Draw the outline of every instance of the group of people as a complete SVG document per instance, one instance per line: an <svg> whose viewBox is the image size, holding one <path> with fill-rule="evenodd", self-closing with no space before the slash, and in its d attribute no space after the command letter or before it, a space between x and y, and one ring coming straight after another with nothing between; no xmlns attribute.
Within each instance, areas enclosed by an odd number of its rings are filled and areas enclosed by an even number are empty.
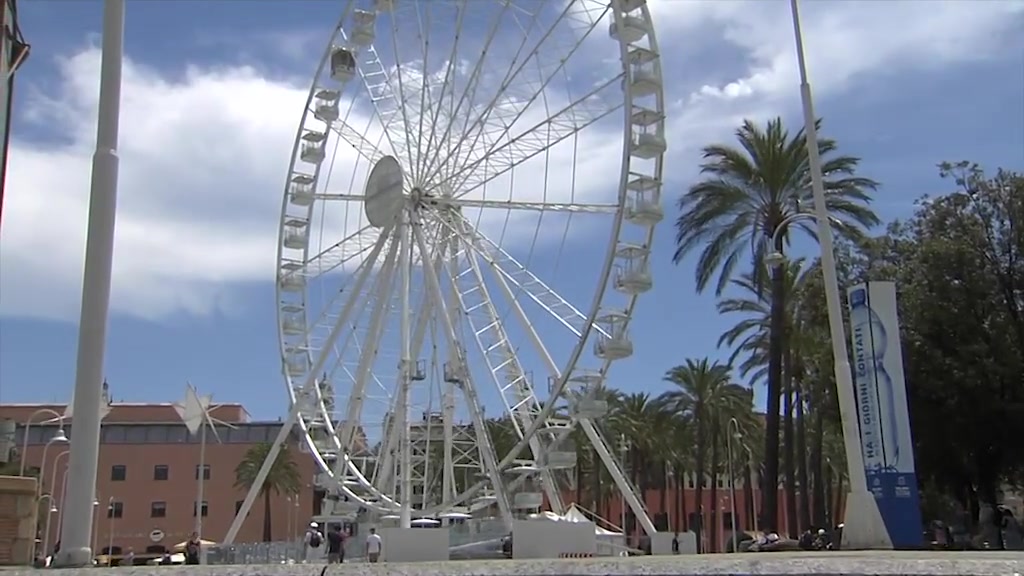
<svg viewBox="0 0 1024 576"><path fill-rule="evenodd" d="M335 525L324 535L320 530L318 522L311 522L309 528L304 537L304 557L308 560L312 551L326 545L327 564L343 563L345 559L346 545L351 535L339 525ZM365 541L365 555L368 562L375 563L379 561L383 548L382 538L376 532L375 528L370 528Z"/></svg>

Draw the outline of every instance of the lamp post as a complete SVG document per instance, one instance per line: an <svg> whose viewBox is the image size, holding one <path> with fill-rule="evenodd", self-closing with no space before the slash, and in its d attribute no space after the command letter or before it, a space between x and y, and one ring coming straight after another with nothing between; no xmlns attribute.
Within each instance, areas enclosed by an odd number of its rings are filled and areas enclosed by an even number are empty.
<svg viewBox="0 0 1024 576"><path fill-rule="evenodd" d="M748 458L748 463L749 473L746 481L750 486L751 500L750 504L751 512L751 516L753 523L753 530L755 534L759 531L758 526L758 511L756 499L756 493L754 489L757 485L755 481L754 464L754 460L752 452L748 445L740 440L741 447L746 451Z"/></svg>
<svg viewBox="0 0 1024 576"><path fill-rule="evenodd" d="M108 500L108 511L110 522L109 522L107 555L108 561L108 567L112 566L113 545L112 547L114 531L114 524L115 516L114 499L112 495Z"/></svg>
<svg viewBox="0 0 1024 576"><path fill-rule="evenodd" d="M790 4L800 82L800 91L810 175L814 204L813 217L817 223L823 276L834 364L834 368L849 476L850 492L847 496L845 523L842 539L844 548L892 548L877 505L867 486L860 443L852 376L847 356L845 335L830 221L826 201L811 90L809 82L799 14L798 0L790 0ZM776 266L782 261L780 253L772 256ZM775 230L777 234L786 227L780 226Z"/></svg>
<svg viewBox="0 0 1024 576"><path fill-rule="evenodd" d="M49 501L49 506L47 510L47 516L44 528L44 533L42 545L42 553L44 558L48 556L49 546L50 521L53 513L57 512L57 509L54 503L53 494L44 494L39 497L39 502L45 499Z"/></svg>
<svg viewBox="0 0 1024 576"><path fill-rule="evenodd" d="M738 553L738 536L736 526L737 521L734 464L734 460L732 443L734 438L738 441L742 438L739 424L736 418L730 418L727 427L727 451L729 474L730 504L731 508L731 524L730 529L732 534L733 546L733 553Z"/></svg>
<svg viewBox="0 0 1024 576"><path fill-rule="evenodd" d="M26 421L23 432L22 450L20 456L19 476L25 476L26 458L30 428L36 416L44 414L52 415L58 420L59 424L58 434L64 436L64 420L63 415L54 410L47 408L42 408L32 413Z"/></svg>
<svg viewBox="0 0 1024 576"><path fill-rule="evenodd" d="M95 551L97 547L96 544L96 540L98 533L98 516L97 509L100 503L98 498L94 498L92 505L93 509L93 514L90 529L90 550Z"/></svg>
<svg viewBox="0 0 1024 576"><path fill-rule="evenodd" d="M65 450L57 454L55 458L52 466L50 487L51 491L56 489L56 480L59 467L58 463L61 458L69 454L69 450ZM60 497L60 510L58 514L58 529L59 531L62 521L63 511L64 505L67 475L65 471L62 477L61 489L59 493Z"/></svg>
<svg viewBox="0 0 1024 576"><path fill-rule="evenodd" d="M105 346L111 286L119 161L117 152L118 142L124 33L125 0L105 0L103 5L102 50L99 78L97 138L93 157L77 354L73 412L76 433L69 465L73 479L68 500L67 523L62 529L62 548L56 563L66 567L91 565L93 556L89 540L93 509L91 501L95 494L98 467Z"/></svg>

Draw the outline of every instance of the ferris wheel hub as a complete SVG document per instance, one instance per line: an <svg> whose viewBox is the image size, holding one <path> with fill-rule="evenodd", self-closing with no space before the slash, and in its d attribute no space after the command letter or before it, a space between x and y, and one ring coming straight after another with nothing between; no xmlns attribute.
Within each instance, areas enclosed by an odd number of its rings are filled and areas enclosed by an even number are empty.
<svg viewBox="0 0 1024 576"><path fill-rule="evenodd" d="M404 201L403 192L404 174L401 166L395 157L390 155L383 157L375 163L366 181L364 206L367 219L374 227L381 228L394 223L403 206Z"/></svg>

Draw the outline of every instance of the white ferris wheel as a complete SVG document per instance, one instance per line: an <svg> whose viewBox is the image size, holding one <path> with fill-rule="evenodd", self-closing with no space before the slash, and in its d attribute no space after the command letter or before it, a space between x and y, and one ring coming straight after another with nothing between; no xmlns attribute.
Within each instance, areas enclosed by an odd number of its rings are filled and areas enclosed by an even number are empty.
<svg viewBox="0 0 1024 576"><path fill-rule="evenodd" d="M277 270L280 347L292 415L322 471L317 482L343 507L396 517L405 528L413 518L472 513L493 506L508 523L517 511L546 505L561 514L575 453L567 443L572 429L582 430L647 533L655 527L596 422L607 408L596 396L614 362L633 354L629 325L638 296L652 287L649 259L654 226L664 217L660 199L666 139L662 76L651 14L644 0L349 0L319 62L294 145L283 200ZM484 420L506 415L514 448L496 454L494 432Z"/></svg>

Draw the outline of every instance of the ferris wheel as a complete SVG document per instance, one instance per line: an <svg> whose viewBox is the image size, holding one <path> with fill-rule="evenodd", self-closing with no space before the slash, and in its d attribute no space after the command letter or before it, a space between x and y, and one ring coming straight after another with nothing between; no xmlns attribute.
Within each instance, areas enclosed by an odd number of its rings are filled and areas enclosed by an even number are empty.
<svg viewBox="0 0 1024 576"><path fill-rule="evenodd" d="M284 191L277 265L280 349L294 420L322 471L317 481L340 505L398 518L407 527L413 518L469 513L493 505L508 522L518 510L546 505L561 514L575 453L567 444L573 428L581 429L647 532L655 531L643 504L595 422L606 408L597 395L613 363L634 353L628 327L638 296L653 286L648 263L654 227L664 216L660 201L665 120L660 63L651 15L644 0L349 0L320 60L301 119ZM499 454L493 416L508 416L507 448Z"/></svg>

